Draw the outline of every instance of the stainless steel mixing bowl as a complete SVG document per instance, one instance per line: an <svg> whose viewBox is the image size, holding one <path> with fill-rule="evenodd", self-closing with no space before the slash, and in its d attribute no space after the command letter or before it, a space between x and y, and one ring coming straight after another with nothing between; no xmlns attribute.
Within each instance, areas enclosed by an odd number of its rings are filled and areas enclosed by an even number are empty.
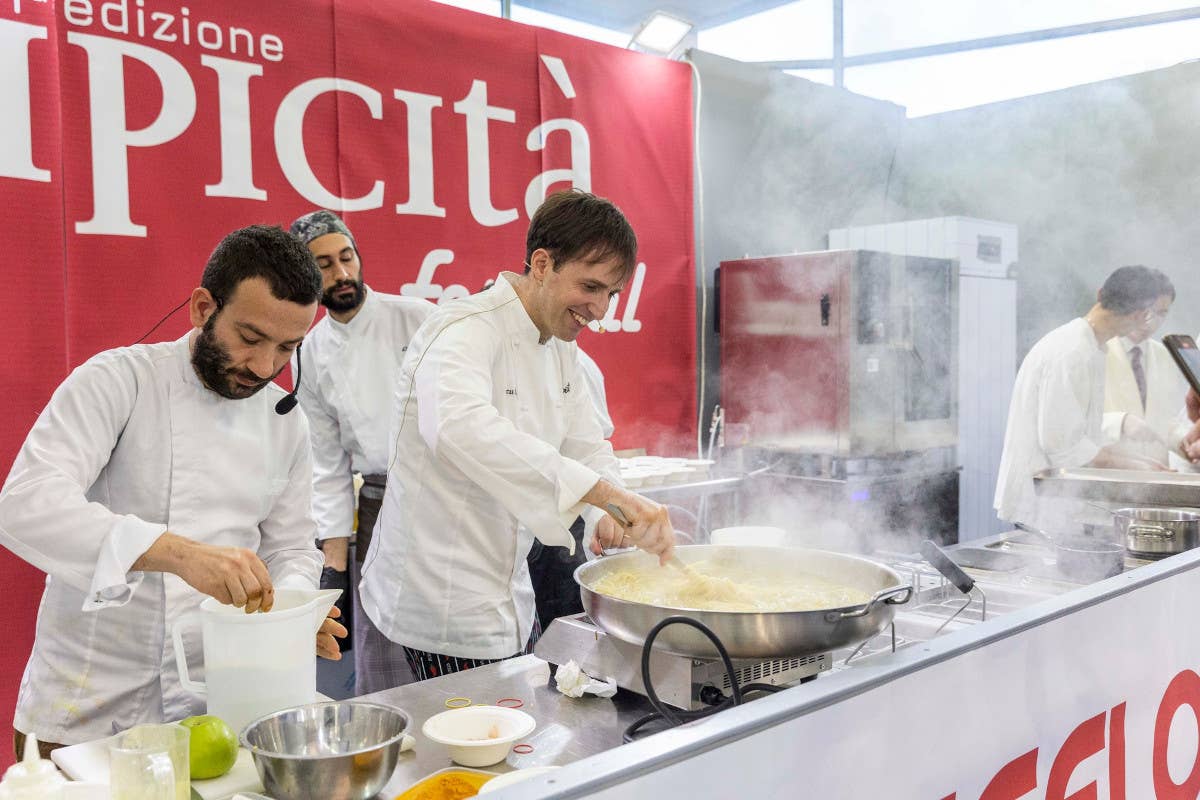
<svg viewBox="0 0 1200 800"><path fill-rule="evenodd" d="M394 771L404 734L410 723L410 716L402 710L375 703L346 700L311 704L279 711L253 721L241 732L240 743L250 751L267 794L279 800L368 800L382 788Z"/></svg>

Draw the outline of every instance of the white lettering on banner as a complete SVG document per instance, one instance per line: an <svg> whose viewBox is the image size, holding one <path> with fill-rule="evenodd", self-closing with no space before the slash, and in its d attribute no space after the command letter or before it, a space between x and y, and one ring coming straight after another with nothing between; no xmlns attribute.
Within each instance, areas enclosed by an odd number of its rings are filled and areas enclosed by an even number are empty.
<svg viewBox="0 0 1200 800"><path fill-rule="evenodd" d="M21 0L13 0L12 5L13 9L13 13L17 14L21 14ZM48 0L32 0L38 3L45 4Z"/></svg>
<svg viewBox="0 0 1200 800"><path fill-rule="evenodd" d="M154 10L147 15L144 0L135 0L132 10L129 0L109 0L100 4L98 15L92 0L64 0L64 17L70 24L80 27L91 27L99 18L100 26L113 33L172 43L180 40L185 46L192 43L192 22L188 7L179 8L177 13ZM248 29L231 25L227 27L208 20L201 20L195 24L195 41L201 48L214 51L228 49L230 55L243 55L249 58L255 58L255 35ZM284 56L281 38L272 34L263 34L257 38L259 56L267 61L280 62ZM239 41L244 52L239 53Z"/></svg>
<svg viewBox="0 0 1200 800"><path fill-rule="evenodd" d="M571 167L566 169L552 169L535 176L528 186L525 195L526 213L531 217L544 200L551 186L558 182L569 181L573 187L587 191L591 191L590 144L586 129L579 121L568 119L554 119L547 121L531 130L527 136L526 147L530 152L543 149L549 133L560 130L567 132L570 137Z"/></svg>
<svg viewBox="0 0 1200 800"><path fill-rule="evenodd" d="M196 88L186 68L169 54L123 39L69 31L66 40L87 52L92 151L93 217L75 223L75 231L82 234L145 237L148 229L132 220L129 178L129 148L155 146L173 140L191 125L197 106ZM378 178L362 196L343 198L320 183L308 159L303 140L304 117L313 100L327 92L351 93L364 102L373 120L383 120L383 95L367 84L329 77L306 80L287 93L275 112L273 131L277 160L285 179L309 203L345 212L381 208L384 202L385 181ZM217 73L220 155L220 179L204 188L207 196L267 201L267 192L254 182L250 80L264 74L262 65L201 53L200 65ZM30 41L47 38L47 28L0 19L0 74L17 78L0 85L0 99L12 118L0 131L0 177L49 182L51 173L32 164L34 135L31 108ZM464 118L469 212L479 225L494 227L512 223L520 217L516 208L496 208L491 194L490 121L516 123L515 110L488 104L488 83L475 78L465 96L453 104L454 112ZM393 97L405 107L408 144L408 199L395 205L395 213L446 218L449 212L435 201L433 111L445 102L440 96L393 88ZM528 152L543 150L550 135L568 135L570 166L545 170L532 178L524 190L524 209L530 217L553 186L564 183L591 191L590 135L580 121L557 117L534 126L524 139ZM143 38L168 38L167 21L142 33L142 0L133 8L127 0L112 0L95 8L88 0L65 0L64 14L73 25L105 27L122 32L132 29ZM162 86L163 103L153 123L139 130L127 130L124 59L128 57L148 66ZM237 42L248 42L246 29L207 24L206 42L238 48ZM542 57L558 88L569 99L576 95L561 59ZM641 325L633 315L639 283L635 283L629 308L619 326L635 331ZM183 44L190 43L192 24L185 18L178 27ZM262 36L259 50L265 58L268 37ZM457 292L449 286L439 297Z"/></svg>
<svg viewBox="0 0 1200 800"><path fill-rule="evenodd" d="M488 120L515 123L515 112L511 109L487 106L487 82L476 79L467 95L454 104L454 111L465 117L467 136L468 190L470 211L478 223L487 226L499 226L518 219L517 209L498 210L492 206L490 191L490 157Z"/></svg>
<svg viewBox="0 0 1200 800"><path fill-rule="evenodd" d="M160 145L175 138L191 124L196 108L196 96L190 77L179 62L156 50L131 42L69 31L67 41L85 49L88 59L92 159L93 219L76 223L75 231L82 234L110 234L145 237L148 229L131 221L129 206L128 148ZM162 87L163 103L158 115L147 127L133 131L126 129L125 113L112 113L114 109L125 109L125 81L123 60L128 57L143 62L154 72Z"/></svg>
<svg viewBox="0 0 1200 800"><path fill-rule="evenodd" d="M315 98L329 91L340 91L354 94L365 101L374 119L382 119L382 97L378 91L358 82L336 78L319 78L304 82L288 93L277 110L274 129L275 146L280 166L292 186L305 198L318 206L344 211L358 211L382 207L384 186L383 181L377 180L370 191L359 198L347 199L339 197L323 187L308 163L303 140L303 123L305 112Z"/></svg>
<svg viewBox="0 0 1200 800"><path fill-rule="evenodd" d="M47 28L9 20L0 20L0 75L6 76L0 83L0 108L5 109L8 120L0 126L0 176L48 183L51 179L51 171L34 166L32 144L31 82L28 51L30 42L36 39L47 39ZM19 2L14 10L20 11Z"/></svg>
<svg viewBox="0 0 1200 800"><path fill-rule="evenodd" d="M206 196L232 197L266 201L267 192L253 184L252 154L250 132L249 85L250 77L263 75L263 67L258 64L231 60L203 54L201 64L215 71L218 75L219 121L221 148L221 178L218 184L205 185Z"/></svg>
<svg viewBox="0 0 1200 800"><path fill-rule="evenodd" d="M641 330L642 322L635 317L646 272L646 266L644 262L639 262L636 266L633 279L630 285L624 314L621 320L616 319L621 293L615 294L611 299L605 315L601 320L590 322L588 326L591 330L598 332L624 332L634 333Z"/></svg>
<svg viewBox="0 0 1200 800"><path fill-rule="evenodd" d="M400 295L432 300L440 303L469 295L471 291L461 284L453 284L446 287L432 282L437 267L451 263L455 257L453 251L446 249L436 249L429 252L422 262L415 282L403 284L400 289Z"/></svg>
<svg viewBox="0 0 1200 800"><path fill-rule="evenodd" d="M432 109L443 105L442 97L396 89L393 93L394 98L405 104L407 112L408 144L409 198L407 203L395 205L396 214L411 214L445 218L446 209L437 205L434 197Z"/></svg>

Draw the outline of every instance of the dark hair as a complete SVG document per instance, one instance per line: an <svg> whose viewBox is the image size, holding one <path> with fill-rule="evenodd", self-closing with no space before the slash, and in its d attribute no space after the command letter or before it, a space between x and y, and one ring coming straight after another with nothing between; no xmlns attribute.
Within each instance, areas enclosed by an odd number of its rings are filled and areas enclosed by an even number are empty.
<svg viewBox="0 0 1200 800"><path fill-rule="evenodd" d="M635 269L637 256L637 240L634 231L621 211L610 201L587 192L573 189L557 192L548 196L534 214L527 233L526 272L534 250L546 249L555 261L554 269L558 270L561 264L580 258L595 263L616 257L625 278Z"/></svg>
<svg viewBox="0 0 1200 800"><path fill-rule="evenodd" d="M1175 290L1169 278L1161 271L1140 265L1122 266L1110 274L1099 291L1099 302L1102 307L1117 314L1128 314L1148 308L1161 296L1168 295L1174 300Z"/></svg>
<svg viewBox="0 0 1200 800"><path fill-rule="evenodd" d="M300 239L276 226L254 225L231 232L219 243L208 260L201 279L201 286L208 291L220 307L227 301L241 282L249 278L260 277L266 280L274 297L302 305L316 303L322 294L322 279L314 258Z"/></svg>

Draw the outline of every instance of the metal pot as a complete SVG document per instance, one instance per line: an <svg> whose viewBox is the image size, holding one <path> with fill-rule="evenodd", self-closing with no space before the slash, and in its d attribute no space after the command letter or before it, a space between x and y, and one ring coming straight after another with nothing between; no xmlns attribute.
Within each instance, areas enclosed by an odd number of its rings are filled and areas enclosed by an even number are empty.
<svg viewBox="0 0 1200 800"><path fill-rule="evenodd" d="M700 610L653 605L617 599L592 590L596 580L609 572L632 569L649 573L660 569L656 558L639 551L628 551L589 562L575 569L575 578L580 587L582 602L589 618L613 637L640 645L653 626L670 615L687 615L715 632L732 658L747 659L790 658L830 651L872 637L893 621L895 605L907 602L913 591L895 571L867 559L824 551L774 547L745 547L710 545L676 546L675 555L686 564L703 560L714 565L772 573L805 573L861 589L871 595L869 602L856 606L792 612L749 612ZM690 626L667 626L655 640L655 647L676 655L712 659L719 655L708 639Z"/></svg>
<svg viewBox="0 0 1200 800"><path fill-rule="evenodd" d="M1046 532L1021 523L1016 523L1017 528L1033 533L1047 541L1055 554L1055 567L1060 574L1069 580L1082 583L1089 583L1118 575L1124 570L1125 547L1121 544L1107 541L1091 536L1077 535L1053 536Z"/></svg>
<svg viewBox="0 0 1200 800"><path fill-rule="evenodd" d="M1190 509L1170 508L1121 508L1112 512L1114 523L1124 540L1125 546L1132 555L1155 559L1180 553L1200 545L1200 513Z"/></svg>

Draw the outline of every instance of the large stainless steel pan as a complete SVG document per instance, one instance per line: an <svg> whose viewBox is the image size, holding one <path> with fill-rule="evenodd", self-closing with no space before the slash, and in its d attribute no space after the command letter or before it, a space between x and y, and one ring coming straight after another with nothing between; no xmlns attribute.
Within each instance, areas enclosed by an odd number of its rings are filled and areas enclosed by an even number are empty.
<svg viewBox="0 0 1200 800"><path fill-rule="evenodd" d="M701 610L651 605L617 599L594 591L593 585L600 577L612 571L634 569L652 574L661 569L656 558L639 551L627 551L582 564L574 573L588 617L609 634L628 642L641 645L652 627L666 617L678 614L690 617L709 627L720 639L733 659L779 659L825 652L867 639L881 631L894 617L894 606L908 601L913 591L894 570L862 558L824 551L774 547L745 547L710 545L677 546L676 556L686 564L703 560L719 568L725 564L738 569L750 568L765 574L809 574L861 589L870 595L870 601L862 605L797 612L742 612ZM718 658L717 650L704 635L689 626L675 625L664 628L655 640L655 646L669 653L697 658Z"/></svg>

